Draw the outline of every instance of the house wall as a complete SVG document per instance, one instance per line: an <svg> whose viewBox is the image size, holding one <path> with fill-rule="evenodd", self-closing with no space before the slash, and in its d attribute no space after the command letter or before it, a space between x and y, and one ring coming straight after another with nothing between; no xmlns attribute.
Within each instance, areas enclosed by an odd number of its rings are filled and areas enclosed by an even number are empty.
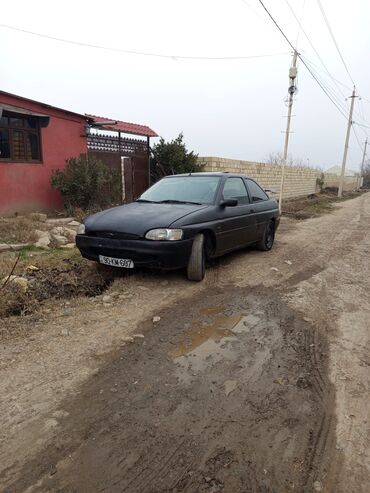
<svg viewBox="0 0 370 493"><path fill-rule="evenodd" d="M53 170L64 168L66 159L87 152L85 133L85 121L84 117L53 108L46 107L35 102L29 101L6 95L0 95L0 104L5 103L50 116L49 126L41 129L42 163L18 163L0 162L0 215L7 215L32 211L51 211L62 208L63 204L60 194L50 186L50 178Z"/></svg>
<svg viewBox="0 0 370 493"><path fill-rule="evenodd" d="M199 157L198 162L204 166L204 171L225 171L230 172L243 173L254 179L264 188L276 191L276 195L279 193L281 176L281 166L240 160L235 160L216 157ZM286 168L284 189L286 198L298 197L315 193L318 189L316 181L322 176L322 171L314 169L303 169L287 166ZM340 177L334 174L328 173L324 175L324 187L329 186L334 186L338 187ZM359 179L356 177L345 177L344 190L352 190L359 186ZM269 194L274 196L275 194Z"/></svg>

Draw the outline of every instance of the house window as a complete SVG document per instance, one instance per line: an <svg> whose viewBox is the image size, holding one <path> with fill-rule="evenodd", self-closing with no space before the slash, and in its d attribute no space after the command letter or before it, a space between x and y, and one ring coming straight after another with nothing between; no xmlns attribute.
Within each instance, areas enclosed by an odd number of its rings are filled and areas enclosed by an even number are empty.
<svg viewBox="0 0 370 493"><path fill-rule="evenodd" d="M4 112L0 119L0 161L37 162L41 162L40 129L39 119L34 116L21 115Z"/></svg>

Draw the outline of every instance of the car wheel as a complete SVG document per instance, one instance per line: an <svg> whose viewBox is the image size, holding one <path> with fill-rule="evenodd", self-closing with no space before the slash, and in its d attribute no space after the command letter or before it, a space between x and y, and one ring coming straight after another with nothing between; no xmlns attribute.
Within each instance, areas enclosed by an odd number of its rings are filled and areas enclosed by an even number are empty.
<svg viewBox="0 0 370 493"><path fill-rule="evenodd" d="M272 249L274 243L275 231L275 226L273 221L271 221L266 225L262 238L258 244L258 248L263 251L268 251Z"/></svg>
<svg viewBox="0 0 370 493"><path fill-rule="evenodd" d="M195 236L193 241L191 253L188 263L187 268L187 276L189 280L194 281L203 281L205 274L205 238L203 234L199 234Z"/></svg>

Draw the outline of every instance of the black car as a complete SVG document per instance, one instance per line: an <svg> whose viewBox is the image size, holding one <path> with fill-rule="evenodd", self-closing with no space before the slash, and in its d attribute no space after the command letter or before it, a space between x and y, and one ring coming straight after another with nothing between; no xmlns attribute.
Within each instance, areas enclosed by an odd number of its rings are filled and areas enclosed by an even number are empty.
<svg viewBox="0 0 370 493"><path fill-rule="evenodd" d="M76 239L77 246L84 257L108 265L126 268L144 267L167 269L187 268L187 275L190 280L200 281L204 278L206 259L216 257L254 243L262 250L270 250L273 245L275 233L279 223L279 214L277 202L269 197L263 189L252 179L240 174L203 172L169 176L160 180L142 194L135 202L106 210L86 218L80 226Z"/></svg>

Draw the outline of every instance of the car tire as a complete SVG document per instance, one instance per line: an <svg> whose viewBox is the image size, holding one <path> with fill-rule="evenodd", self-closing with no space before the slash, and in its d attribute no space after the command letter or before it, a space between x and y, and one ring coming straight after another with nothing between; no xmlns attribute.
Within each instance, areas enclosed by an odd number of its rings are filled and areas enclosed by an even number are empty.
<svg viewBox="0 0 370 493"><path fill-rule="evenodd" d="M265 228L263 235L261 239L257 245L258 249L264 251L268 251L272 249L274 243L275 231L275 226L273 221L269 221Z"/></svg>
<svg viewBox="0 0 370 493"><path fill-rule="evenodd" d="M187 278L192 281L196 281L198 282L203 280L205 276L205 262L206 258L205 251L205 239L204 234L199 234L194 237L191 253L188 263L187 268Z"/></svg>

